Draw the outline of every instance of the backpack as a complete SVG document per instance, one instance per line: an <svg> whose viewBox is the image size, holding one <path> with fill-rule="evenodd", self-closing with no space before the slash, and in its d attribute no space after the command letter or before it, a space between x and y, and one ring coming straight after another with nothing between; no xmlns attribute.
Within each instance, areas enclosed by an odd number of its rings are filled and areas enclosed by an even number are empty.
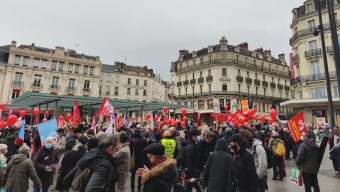
<svg viewBox="0 0 340 192"><path fill-rule="evenodd" d="M273 147L273 151L275 155L281 157L285 156L286 152L285 147L280 141L276 146L277 147Z"/></svg>
<svg viewBox="0 0 340 192"><path fill-rule="evenodd" d="M88 168L82 169L79 167L77 167L77 170L74 177L72 181L71 188L70 186L69 192L80 192L85 191L87 185L90 179L92 174L90 169Z"/></svg>

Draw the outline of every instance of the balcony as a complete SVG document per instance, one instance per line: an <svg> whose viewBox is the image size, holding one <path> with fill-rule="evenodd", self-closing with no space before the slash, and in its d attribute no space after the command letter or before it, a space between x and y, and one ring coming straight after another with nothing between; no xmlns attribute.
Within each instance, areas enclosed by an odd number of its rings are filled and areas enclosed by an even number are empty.
<svg viewBox="0 0 340 192"><path fill-rule="evenodd" d="M248 77L245 78L246 84L250 85L251 83L252 85L252 79Z"/></svg>
<svg viewBox="0 0 340 192"><path fill-rule="evenodd" d="M264 87L268 87L268 81L262 81L262 86Z"/></svg>
<svg viewBox="0 0 340 192"><path fill-rule="evenodd" d="M236 75L236 79L238 83L242 83L244 79L243 78L243 77L238 75L237 77Z"/></svg>
<svg viewBox="0 0 340 192"><path fill-rule="evenodd" d="M260 86L261 82L260 80L256 79L255 78L254 83L256 86Z"/></svg>
<svg viewBox="0 0 340 192"><path fill-rule="evenodd" d="M290 86L285 85L285 87L284 85L285 91L289 91L290 90Z"/></svg>
<svg viewBox="0 0 340 192"><path fill-rule="evenodd" d="M293 56L293 64L295 65L299 65L300 61L300 57L299 54L297 54Z"/></svg>
<svg viewBox="0 0 340 192"><path fill-rule="evenodd" d="M207 76L206 78L206 82L212 82L213 80L213 76Z"/></svg>
<svg viewBox="0 0 340 192"><path fill-rule="evenodd" d="M308 58L312 57L321 56L322 53L321 48L318 48L316 49L305 51L305 57Z"/></svg>
<svg viewBox="0 0 340 192"><path fill-rule="evenodd" d="M22 81L17 81L13 80L11 84L13 88L22 89L23 89L24 85L24 82Z"/></svg>
<svg viewBox="0 0 340 192"><path fill-rule="evenodd" d="M276 88L276 84L273 82L271 82L270 85L271 88L274 89Z"/></svg>
<svg viewBox="0 0 340 192"><path fill-rule="evenodd" d="M192 79L191 81L190 79L190 85L195 85L196 83L196 79Z"/></svg>
<svg viewBox="0 0 340 192"><path fill-rule="evenodd" d="M189 84L189 80L185 80L184 82L183 80L183 85L186 86L190 85Z"/></svg>
<svg viewBox="0 0 340 192"><path fill-rule="evenodd" d="M279 84L277 85L279 90L283 90L283 87L285 87L281 84Z"/></svg>
<svg viewBox="0 0 340 192"><path fill-rule="evenodd" d="M89 88L83 88L82 90L82 94L85 96L89 96L91 93L91 89Z"/></svg>
<svg viewBox="0 0 340 192"><path fill-rule="evenodd" d="M74 95L76 91L76 87L74 87L68 86L66 89L67 96L68 95Z"/></svg>
<svg viewBox="0 0 340 192"><path fill-rule="evenodd" d="M182 86L182 82L180 81L181 82L177 82L177 87L181 87Z"/></svg>
<svg viewBox="0 0 340 192"><path fill-rule="evenodd" d="M107 96L111 95L110 94L110 91L106 91L105 94Z"/></svg>
<svg viewBox="0 0 340 192"><path fill-rule="evenodd" d="M60 90L60 86L59 85L55 85L53 84L49 86L49 89L52 94L55 93L53 94L57 94Z"/></svg>
<svg viewBox="0 0 340 192"><path fill-rule="evenodd" d="M325 80L325 74L323 73L319 73L317 74L307 75L303 76L299 76L295 78L295 79L291 81L291 85L294 85L299 83L302 82L314 81ZM335 79L336 77L336 73L337 72L333 71L329 73L329 79Z"/></svg>
<svg viewBox="0 0 340 192"><path fill-rule="evenodd" d="M199 79L198 77L198 82L199 84L204 83L204 77L200 77Z"/></svg>
<svg viewBox="0 0 340 192"><path fill-rule="evenodd" d="M31 88L33 89L31 90L37 92L41 91L42 85L42 83L32 83Z"/></svg>

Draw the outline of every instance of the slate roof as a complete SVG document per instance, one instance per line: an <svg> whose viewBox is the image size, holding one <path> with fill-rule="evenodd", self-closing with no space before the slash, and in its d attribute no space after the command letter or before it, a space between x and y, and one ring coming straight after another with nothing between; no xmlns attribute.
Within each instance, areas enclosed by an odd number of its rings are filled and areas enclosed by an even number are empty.
<svg viewBox="0 0 340 192"><path fill-rule="evenodd" d="M9 49L10 45L5 45L7 46L1 46L0 49L0 63L3 64L7 64L8 62L9 53Z"/></svg>

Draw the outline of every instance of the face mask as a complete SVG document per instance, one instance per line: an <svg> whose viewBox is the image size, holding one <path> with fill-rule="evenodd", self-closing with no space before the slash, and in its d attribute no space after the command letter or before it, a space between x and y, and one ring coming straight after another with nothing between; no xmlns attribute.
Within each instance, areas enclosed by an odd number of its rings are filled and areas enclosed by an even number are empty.
<svg viewBox="0 0 340 192"><path fill-rule="evenodd" d="M53 145L52 143L46 143L45 146L46 149L51 149Z"/></svg>

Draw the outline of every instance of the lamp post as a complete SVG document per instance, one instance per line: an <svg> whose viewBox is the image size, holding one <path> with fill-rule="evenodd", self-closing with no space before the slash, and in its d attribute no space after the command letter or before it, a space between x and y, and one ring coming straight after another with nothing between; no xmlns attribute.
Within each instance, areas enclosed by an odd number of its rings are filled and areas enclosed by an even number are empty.
<svg viewBox="0 0 340 192"><path fill-rule="evenodd" d="M319 31L321 36L322 50L323 59L326 85L327 96L328 100L328 110L329 118L330 122L329 123L331 128L333 128L335 124L334 113L334 109L332 99L330 83L329 74L328 64L327 59L327 55L326 50L324 33L322 17L321 8L321 2L320 0L316 0L317 4L318 13L319 19Z"/></svg>

